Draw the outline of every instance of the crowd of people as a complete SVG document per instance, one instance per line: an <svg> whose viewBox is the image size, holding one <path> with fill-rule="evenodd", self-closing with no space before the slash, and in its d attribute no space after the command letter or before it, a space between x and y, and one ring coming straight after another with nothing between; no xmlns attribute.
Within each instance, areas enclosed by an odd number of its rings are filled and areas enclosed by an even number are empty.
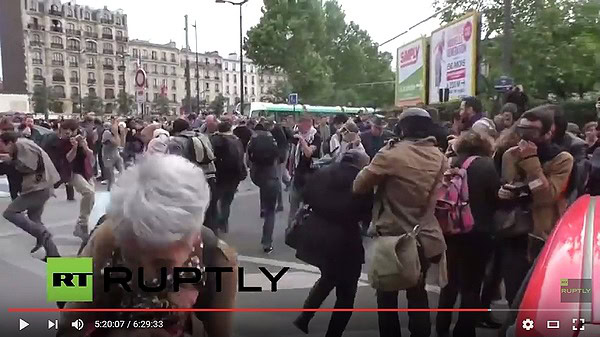
<svg viewBox="0 0 600 337"><path fill-rule="evenodd" d="M600 146L597 122L585 124L581 135L571 133L563 111L557 105L545 105L526 111L509 102L495 118L485 118L481 102L476 97L465 97L451 125L443 126L435 109L407 108L392 122L379 115L350 118L343 114L317 120L306 114L273 120L191 115L152 121L86 118L82 121L66 120L39 128L29 118L18 124L6 118L0 121L0 149L3 173L8 175L13 201L3 213L5 218L37 239L33 251L44 248L48 257L61 255L42 221L43 207L59 186L66 185L68 200L74 200L74 191L81 195L79 217L74 223L74 235L83 240L81 254L107 262L153 267L168 265L236 266L235 251L221 239L230 230L229 213L239 184L248 177L259 189L260 208L256 214L265 220L260 245L264 253L272 252L276 212L284 212L284 191L289 194L286 239L300 260L320 268L321 276L309 293L303 308L317 309L335 287L337 308L352 308L365 256L363 242L370 236L375 254L367 270L376 293L378 309L398 308L398 293L405 290L409 308L430 308L424 281L432 265L439 265L441 292L437 308L455 307L468 308L488 307L502 297L500 289L504 283L504 295L510 306L560 216L578 196L599 188L590 169L595 150ZM223 293L204 297L213 279L207 281L178 293L140 303L126 296L104 296L85 306L117 307L134 303L147 306L219 308L235 306L236 277L228 278ZM488 313L461 312L451 333L452 313L438 313L433 325L439 336L476 337L476 327L499 328L500 324ZM200 320L211 336L231 336L231 312L199 315L177 314L169 318L175 335L191 329L190 320ZM112 199L107 213L90 234L89 216L94 206L96 181L106 184ZM410 312L408 328L413 336L430 336L432 326L428 312ZM400 336L401 327L397 312L378 312L380 336ZM341 336L351 317L351 312L333 312L326 336ZM315 312L305 311L292 323L306 334ZM411 268L395 271L396 259L404 259ZM406 250L395 250L401 243Z"/></svg>

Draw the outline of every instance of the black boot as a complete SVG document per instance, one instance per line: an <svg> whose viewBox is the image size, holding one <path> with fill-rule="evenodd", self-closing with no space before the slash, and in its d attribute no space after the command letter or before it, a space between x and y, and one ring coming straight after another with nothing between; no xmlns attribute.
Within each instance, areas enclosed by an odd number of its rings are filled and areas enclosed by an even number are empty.
<svg viewBox="0 0 600 337"><path fill-rule="evenodd" d="M66 185L66 189L67 199L69 201L74 201L75 199L75 194L73 186L69 185Z"/></svg>
<svg viewBox="0 0 600 337"><path fill-rule="evenodd" d="M310 321L312 317L308 316L306 312L302 312L293 322L294 326L295 326L300 330L306 334L310 333L309 332L308 327Z"/></svg>
<svg viewBox="0 0 600 337"><path fill-rule="evenodd" d="M46 257L59 257L61 256L58 251L57 247L53 241L52 236L49 232L46 232L43 239L42 244L46 252Z"/></svg>

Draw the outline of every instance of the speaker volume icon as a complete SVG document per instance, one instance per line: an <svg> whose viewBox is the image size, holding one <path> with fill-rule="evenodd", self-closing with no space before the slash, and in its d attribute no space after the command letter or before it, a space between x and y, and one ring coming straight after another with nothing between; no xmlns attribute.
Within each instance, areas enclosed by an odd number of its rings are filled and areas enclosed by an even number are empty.
<svg viewBox="0 0 600 337"><path fill-rule="evenodd" d="M84 326L84 322L80 319L77 320L72 322L71 325L74 328L80 331L82 330Z"/></svg>

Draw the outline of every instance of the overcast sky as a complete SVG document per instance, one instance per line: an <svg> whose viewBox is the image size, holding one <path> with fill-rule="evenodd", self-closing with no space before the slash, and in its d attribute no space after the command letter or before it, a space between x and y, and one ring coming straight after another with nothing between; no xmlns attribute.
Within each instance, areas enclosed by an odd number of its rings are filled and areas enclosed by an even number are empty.
<svg viewBox="0 0 600 337"><path fill-rule="evenodd" d="M123 9L128 16L128 26L130 38L149 40L158 43L166 43L173 39L179 48L185 44L184 15L188 13L190 24L190 45L193 51L195 46L192 24L198 21L198 51L218 50L222 56L239 50L239 7L228 4L218 4L213 0L169 0L157 2L142 0L77 0L78 4L100 7L106 6L110 9ZM346 21L356 21L361 28L367 30L374 41L380 43L387 40L434 13L433 0L338 0L346 14ZM438 19L433 19L394 41L382 47L382 50L388 51L394 54L398 47L421 36L430 34L439 24ZM250 0L244 7L244 31L257 24L261 16L262 0Z"/></svg>

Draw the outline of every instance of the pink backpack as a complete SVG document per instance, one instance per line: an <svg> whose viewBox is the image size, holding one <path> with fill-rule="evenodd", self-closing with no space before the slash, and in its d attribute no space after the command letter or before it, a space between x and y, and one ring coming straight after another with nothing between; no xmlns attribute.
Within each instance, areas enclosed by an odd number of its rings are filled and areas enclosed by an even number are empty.
<svg viewBox="0 0 600 337"><path fill-rule="evenodd" d="M480 158L477 156L470 156L463 164L461 168L452 168L444 173L443 185L438 189L435 210L435 215L441 227L444 234L454 235L467 233L471 231L474 225L474 219L470 208L468 183L467 174L467 169L475 159Z"/></svg>

